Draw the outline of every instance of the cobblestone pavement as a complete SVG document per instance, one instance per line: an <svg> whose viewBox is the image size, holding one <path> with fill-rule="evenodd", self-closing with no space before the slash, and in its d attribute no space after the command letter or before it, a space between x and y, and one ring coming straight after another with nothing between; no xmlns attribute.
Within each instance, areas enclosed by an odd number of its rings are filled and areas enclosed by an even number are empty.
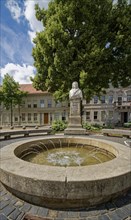
<svg viewBox="0 0 131 220"><path fill-rule="evenodd" d="M97 207L78 210L73 211L71 210L61 211L63 210L55 210L37 206L28 203L16 197L7 191L1 183L0 188L0 220L22 220L27 213L41 217L45 217L45 220L131 220L131 190L125 195L122 196L114 200L104 204L97 206ZM128 144L128 140L125 139L127 138L120 138L104 137L97 135L99 136L91 136L93 137L115 141L123 144L126 140ZM19 138L17 139L12 139L4 141L2 141L1 140L0 147L4 147L8 144L21 140L26 139L24 138Z"/></svg>

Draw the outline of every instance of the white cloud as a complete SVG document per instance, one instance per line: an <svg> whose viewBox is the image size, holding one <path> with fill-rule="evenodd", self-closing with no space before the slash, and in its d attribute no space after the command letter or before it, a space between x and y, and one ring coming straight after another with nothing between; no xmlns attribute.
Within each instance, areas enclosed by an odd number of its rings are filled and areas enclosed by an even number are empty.
<svg viewBox="0 0 131 220"><path fill-rule="evenodd" d="M33 43L33 39L36 35L36 32L38 32L42 31L43 27L42 23L36 19L35 12L35 4L37 4L42 8L47 8L50 0L25 0L24 3L23 7L20 7L20 4L17 3L20 1L16 0L6 0L6 6L9 10L13 19L14 19L18 22L20 22L20 19L23 15L25 18L29 23L30 31L29 29L28 34L30 38L32 45Z"/></svg>
<svg viewBox="0 0 131 220"><path fill-rule="evenodd" d="M28 20L30 27L31 31L28 31L29 37L30 35L31 42L33 42L33 38L35 37L37 31L38 32L39 32L43 30L43 26L41 22L36 19L35 12L35 4L40 4L38 5L42 8L44 8L42 7L47 8L48 4L50 0L34 0L32 1L26 0L24 6L25 4L25 8L24 15L27 20Z"/></svg>
<svg viewBox="0 0 131 220"><path fill-rule="evenodd" d="M13 18L14 19L18 22L20 21L20 17L22 16L22 11L18 4L16 0L7 0L6 5L6 6L9 10L11 13L11 15Z"/></svg>
<svg viewBox="0 0 131 220"><path fill-rule="evenodd" d="M7 73L11 76L13 76L14 80L19 83L22 84L23 84L31 83L30 77L34 77L35 75L35 71L36 71L34 67L30 65L27 65L23 64L22 66L18 64L17 64L10 63L6 64L4 68L1 68L1 76L3 79L6 73Z"/></svg>

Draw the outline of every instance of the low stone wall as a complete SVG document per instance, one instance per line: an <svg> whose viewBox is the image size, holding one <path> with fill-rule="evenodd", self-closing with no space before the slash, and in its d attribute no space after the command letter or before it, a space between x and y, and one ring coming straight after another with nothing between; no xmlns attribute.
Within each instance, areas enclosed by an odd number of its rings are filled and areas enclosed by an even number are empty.
<svg viewBox="0 0 131 220"><path fill-rule="evenodd" d="M4 139L10 139L12 135L13 137L15 134L15 136L23 134L25 137L31 135L29 134L34 134L43 133L50 134L52 131L52 129L48 127L49 128L39 129L33 129L19 130L14 130L0 131L0 138L4 137Z"/></svg>
<svg viewBox="0 0 131 220"><path fill-rule="evenodd" d="M35 138L34 141L23 141L11 144L5 147L1 150L1 168L0 172L1 178L2 183L13 193L20 198L37 205L42 205L46 207L57 208L80 208L92 206L109 200L121 194L126 191L131 187L131 183L130 179L131 175L130 156L131 152L126 146L108 141L81 137L79 138L72 136L65 137L57 136L50 136L50 138ZM97 147L100 147L108 150L115 154L116 158L110 161L100 164L92 165L88 166L68 167L60 167L43 165L39 165L27 162L20 159L16 156L20 154L21 149L26 148L31 144L41 141L50 141L48 140L57 141L70 141L70 143L77 143L93 145Z"/></svg>
<svg viewBox="0 0 131 220"><path fill-rule="evenodd" d="M102 133L105 135L110 135L114 136L112 135L124 136L130 138L131 138L131 130L127 130L115 129L102 129Z"/></svg>

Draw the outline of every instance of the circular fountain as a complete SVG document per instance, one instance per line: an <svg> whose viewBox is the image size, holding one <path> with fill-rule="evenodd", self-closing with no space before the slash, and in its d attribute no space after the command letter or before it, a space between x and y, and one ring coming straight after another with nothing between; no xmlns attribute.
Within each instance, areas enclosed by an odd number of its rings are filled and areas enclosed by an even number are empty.
<svg viewBox="0 0 131 220"><path fill-rule="evenodd" d="M1 180L5 187L20 198L37 205L54 208L80 208L92 206L105 202L125 192L131 187L130 178L131 174L130 161L130 149L123 145L117 143L84 137L66 136L51 136L49 137L33 139L14 143L5 147L1 151L2 156L1 169Z"/></svg>

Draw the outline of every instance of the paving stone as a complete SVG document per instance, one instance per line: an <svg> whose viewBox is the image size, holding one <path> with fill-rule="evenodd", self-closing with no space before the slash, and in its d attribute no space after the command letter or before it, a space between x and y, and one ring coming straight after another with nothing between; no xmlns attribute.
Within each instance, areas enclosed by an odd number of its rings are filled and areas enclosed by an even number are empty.
<svg viewBox="0 0 131 220"><path fill-rule="evenodd" d="M17 219L17 218L21 213L17 207L9 216L9 218L13 219L13 220Z"/></svg>
<svg viewBox="0 0 131 220"><path fill-rule="evenodd" d="M14 207L10 205L9 207L9 205L7 206L1 211L7 216L12 212L14 211L15 207Z"/></svg>
<svg viewBox="0 0 131 220"><path fill-rule="evenodd" d="M78 220L86 220L88 218L81 218Z"/></svg>
<svg viewBox="0 0 131 220"><path fill-rule="evenodd" d="M55 218L55 220L63 220L63 218Z"/></svg>
<svg viewBox="0 0 131 220"><path fill-rule="evenodd" d="M125 211L130 210L131 212L131 204L128 204L123 207L125 210Z"/></svg>
<svg viewBox="0 0 131 220"><path fill-rule="evenodd" d="M8 219L5 215L1 214L0 215L0 220L8 220Z"/></svg>
<svg viewBox="0 0 131 220"><path fill-rule="evenodd" d="M89 209L89 210L85 212L81 212L80 215L81 217L85 217L85 216L89 217L92 216L96 216L100 214L100 210L98 209L99 210L92 208L94 209Z"/></svg>
<svg viewBox="0 0 131 220"><path fill-rule="evenodd" d="M28 212L30 210L31 206L31 205L27 203L23 203L25 204L20 208L21 211Z"/></svg>
<svg viewBox="0 0 131 220"><path fill-rule="evenodd" d="M11 200L12 196L10 194L6 194L3 196L3 200Z"/></svg>
<svg viewBox="0 0 131 220"><path fill-rule="evenodd" d="M79 220L79 218L65 218L62 220Z"/></svg>
<svg viewBox="0 0 131 220"><path fill-rule="evenodd" d="M14 205L18 200L18 199L14 197L15 198L11 199L11 204Z"/></svg>
<svg viewBox="0 0 131 220"><path fill-rule="evenodd" d="M51 218L43 217L35 216L37 215L26 214L23 219L24 220L54 220Z"/></svg>
<svg viewBox="0 0 131 220"><path fill-rule="evenodd" d="M122 220L121 217L119 217L115 211L111 211L113 212L108 213L109 219L114 220Z"/></svg>
<svg viewBox="0 0 131 220"><path fill-rule="evenodd" d="M24 212L19 213L21 214L15 219L18 220L22 220L25 214Z"/></svg>
<svg viewBox="0 0 131 220"><path fill-rule="evenodd" d="M38 210L38 215L44 217L46 217L48 213L48 209L43 207L40 207Z"/></svg>
<svg viewBox="0 0 131 220"><path fill-rule="evenodd" d="M24 204L24 202L19 200L14 204L16 207L22 207Z"/></svg>
<svg viewBox="0 0 131 220"><path fill-rule="evenodd" d="M121 219L125 219L125 218L129 217L130 213L131 215L130 210L128 211L123 208L120 208L115 211L117 214L117 215L121 217Z"/></svg>
<svg viewBox="0 0 131 220"><path fill-rule="evenodd" d="M7 192L2 190L0 193L0 196L5 196L3 195L7 194Z"/></svg>
<svg viewBox="0 0 131 220"><path fill-rule="evenodd" d="M110 220L108 216L106 215L101 215L103 216L98 216L98 220Z"/></svg>
<svg viewBox="0 0 131 220"><path fill-rule="evenodd" d="M9 202L10 201L1 201L0 204L0 209L2 209L7 206L8 206Z"/></svg>
<svg viewBox="0 0 131 220"><path fill-rule="evenodd" d="M68 216L68 212L66 211L59 211L58 214L58 218L67 218Z"/></svg>
<svg viewBox="0 0 131 220"><path fill-rule="evenodd" d="M68 212L68 217L74 218L78 218L79 216L79 212L70 212L72 211Z"/></svg>
<svg viewBox="0 0 131 220"><path fill-rule="evenodd" d="M38 211L39 207L38 206L34 206L34 204L29 211L29 213L36 215Z"/></svg>
<svg viewBox="0 0 131 220"><path fill-rule="evenodd" d="M58 211L54 210L49 210L48 215L48 217L56 218L58 215Z"/></svg>
<svg viewBox="0 0 131 220"><path fill-rule="evenodd" d="M86 211L84 212L80 212L80 217L87 217L88 216L88 212Z"/></svg>
<svg viewBox="0 0 131 220"><path fill-rule="evenodd" d="M87 217L86 220L98 220L98 218L96 217Z"/></svg>

